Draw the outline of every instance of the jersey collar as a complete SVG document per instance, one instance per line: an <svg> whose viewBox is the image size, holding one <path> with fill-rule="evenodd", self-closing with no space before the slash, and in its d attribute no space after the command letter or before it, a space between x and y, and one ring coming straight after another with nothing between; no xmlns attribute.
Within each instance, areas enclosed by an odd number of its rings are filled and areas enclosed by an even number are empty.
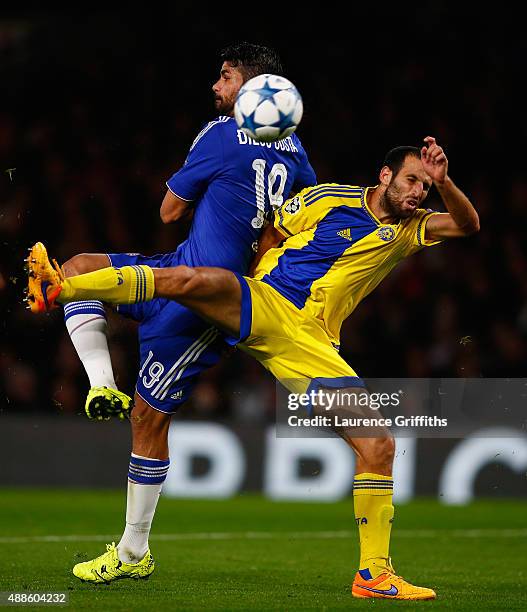
<svg viewBox="0 0 527 612"><path fill-rule="evenodd" d="M370 218L379 226L385 225L394 226L398 226L402 223L400 218L397 223L393 224L382 223L370 209L367 203L367 194L369 191L378 187L378 185L371 187L367 187L363 189L361 196L361 204L363 209Z"/></svg>
<svg viewBox="0 0 527 612"><path fill-rule="evenodd" d="M377 187L378 186L368 187L364 188L361 194L361 205L366 214L367 214L376 225L381 225L381 223L374 213L372 212L367 203L367 195L368 191Z"/></svg>

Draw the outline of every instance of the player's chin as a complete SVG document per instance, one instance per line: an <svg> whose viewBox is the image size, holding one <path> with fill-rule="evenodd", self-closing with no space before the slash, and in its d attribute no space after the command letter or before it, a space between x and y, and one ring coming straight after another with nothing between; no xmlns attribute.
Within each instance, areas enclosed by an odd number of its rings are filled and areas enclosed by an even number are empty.
<svg viewBox="0 0 527 612"><path fill-rule="evenodd" d="M419 206L415 205L406 203L400 208L400 217L403 218L408 218L412 217L415 213L418 207Z"/></svg>
<svg viewBox="0 0 527 612"><path fill-rule="evenodd" d="M233 106L234 105L225 103L223 100L216 99L214 102L214 105L217 112L222 115L230 116L233 112Z"/></svg>

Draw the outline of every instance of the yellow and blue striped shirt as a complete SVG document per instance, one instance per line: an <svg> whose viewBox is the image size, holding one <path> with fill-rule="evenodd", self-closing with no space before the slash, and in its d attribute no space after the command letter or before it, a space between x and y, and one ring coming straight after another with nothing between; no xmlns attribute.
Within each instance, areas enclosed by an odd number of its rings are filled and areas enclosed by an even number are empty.
<svg viewBox="0 0 527 612"><path fill-rule="evenodd" d="M321 322L333 343L338 345L342 322L350 315L363 298L373 290L402 259L426 246L438 243L425 240L425 227L427 219L435 212L418 208L412 217L400 220L397 224L383 224L373 215L366 202L367 188L329 183L306 188L275 212L275 227L287 237L280 247L271 249L262 257L255 272L255 278L267 283L298 308Z"/></svg>

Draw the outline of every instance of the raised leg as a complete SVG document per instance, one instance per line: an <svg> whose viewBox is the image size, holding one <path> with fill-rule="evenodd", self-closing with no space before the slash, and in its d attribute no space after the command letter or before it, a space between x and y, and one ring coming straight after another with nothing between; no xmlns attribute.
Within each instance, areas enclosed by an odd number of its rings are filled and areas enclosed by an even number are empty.
<svg viewBox="0 0 527 612"><path fill-rule="evenodd" d="M179 266L175 268L153 269L155 284L155 296L172 299L187 307L203 318L230 334L237 336L240 331L240 324L242 292L239 280L235 274L223 268Z"/></svg>

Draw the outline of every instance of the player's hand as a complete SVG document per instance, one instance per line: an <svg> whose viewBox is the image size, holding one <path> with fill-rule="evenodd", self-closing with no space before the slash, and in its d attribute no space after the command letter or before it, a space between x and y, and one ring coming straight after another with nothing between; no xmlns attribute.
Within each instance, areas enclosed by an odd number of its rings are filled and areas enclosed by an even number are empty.
<svg viewBox="0 0 527 612"><path fill-rule="evenodd" d="M423 146L421 150L421 160L425 171L432 179L435 184L440 185L446 180L448 168L448 161L443 149L436 142L435 137L427 136L424 140L427 146Z"/></svg>

